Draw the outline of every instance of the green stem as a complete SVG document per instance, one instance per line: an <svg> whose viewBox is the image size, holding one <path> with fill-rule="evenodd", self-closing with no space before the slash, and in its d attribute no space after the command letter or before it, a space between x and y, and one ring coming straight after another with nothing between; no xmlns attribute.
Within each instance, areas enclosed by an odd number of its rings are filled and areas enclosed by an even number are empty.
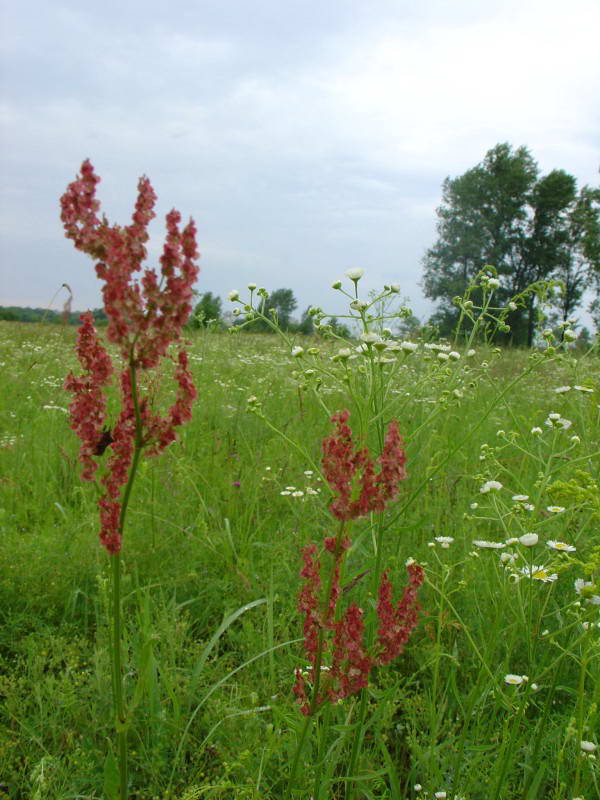
<svg viewBox="0 0 600 800"><path fill-rule="evenodd" d="M297 746L293 761L288 784L288 795L291 799L294 787L297 769L304 746L307 733L313 718L318 711L318 704L324 643L324 627L320 626L314 667L314 685L308 715ZM333 555L333 565L328 577L324 598L324 603L322 611L323 620L326 620L328 615L336 565L339 555L346 523L342 521L339 527ZM328 730L323 730L324 742ZM315 786L315 793L319 787ZM317 777L321 774L317 771Z"/></svg>
<svg viewBox="0 0 600 800"><path fill-rule="evenodd" d="M113 683L115 722L117 741L119 776L119 800L127 800L128 792L128 775L127 752L128 719L125 708L122 660L121 578L121 563L120 552L111 554L112 582L112 625L111 658L113 670ZM134 452L126 486L123 495L119 520L119 531L122 540L127 510L143 447L141 418L139 408L136 377L136 372L132 356L129 366L133 404L136 424Z"/></svg>
<svg viewBox="0 0 600 800"><path fill-rule="evenodd" d="M124 699L121 652L121 570L120 551L111 555L112 577L112 614L113 618L112 635L112 654L114 702L115 710L120 788L119 795L121 800L127 800L127 786L128 782L127 769L127 723L124 705Z"/></svg>

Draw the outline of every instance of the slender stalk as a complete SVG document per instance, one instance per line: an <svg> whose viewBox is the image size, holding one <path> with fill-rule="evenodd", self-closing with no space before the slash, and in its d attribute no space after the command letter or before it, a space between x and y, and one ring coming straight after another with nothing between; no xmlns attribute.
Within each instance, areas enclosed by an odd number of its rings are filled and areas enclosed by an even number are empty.
<svg viewBox="0 0 600 800"><path fill-rule="evenodd" d="M303 751L307 733L313 718L318 711L318 704L321 676L321 669L324 645L324 627L320 626L314 666L314 683L310 706L306 720L301 733L290 772L290 776L288 784L288 797L292 797L298 765ZM334 551L332 568L328 576L326 590L324 595L323 620L327 618L333 586L335 570L346 524L342 521L339 527ZM322 735L324 740L328 731L324 730ZM319 787L315 784L315 798ZM321 774L318 770L317 777Z"/></svg>
<svg viewBox="0 0 600 800"><path fill-rule="evenodd" d="M112 633L112 653L114 704L115 709L119 774L120 781L119 794L121 800L127 800L128 773L127 764L127 723L124 702L121 649L121 568L120 551L111 555L112 579L112 614L113 618Z"/></svg>
<svg viewBox="0 0 600 800"><path fill-rule="evenodd" d="M121 582L121 563L120 552L111 554L112 590L112 626L111 657L113 672L114 709L117 742L119 777L119 800L127 800L128 794L127 736L128 732L128 722L125 706L125 695L123 683L122 652ZM142 436L142 426L139 408L135 367L131 358L129 366L136 426L134 450L127 483L123 495L119 520L119 533L123 536L126 514L143 447Z"/></svg>

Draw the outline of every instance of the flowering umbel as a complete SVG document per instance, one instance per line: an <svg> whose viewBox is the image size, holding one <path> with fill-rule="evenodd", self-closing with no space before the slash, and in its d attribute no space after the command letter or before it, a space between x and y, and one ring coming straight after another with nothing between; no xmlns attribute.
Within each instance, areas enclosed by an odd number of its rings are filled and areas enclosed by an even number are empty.
<svg viewBox="0 0 600 800"><path fill-rule="evenodd" d="M337 495L329 509L340 522L338 535L324 538L324 550L332 556L327 587L323 594L321 577L322 567L316 544L309 544L303 551L304 566L299 574L304 580L297 609L304 615L304 648L310 664L306 671L296 670L295 694L304 715L314 714L325 701L336 702L367 687L372 667L386 664L400 655L418 621L417 592L424 579L424 568L412 561L407 564L408 582L399 601L394 605L388 571L384 572L381 579L377 609L379 624L376 640L370 648L365 643L364 611L353 602L344 610L339 609L340 599L348 587L339 589L343 559L352 542L345 534L346 522L374 511L383 511L387 503L398 495L398 482L405 478L405 456L396 421L390 423L381 455L377 460L378 471L366 448L358 449L353 444L351 431L348 425L349 412L345 410L333 416L331 421L337 426L334 434L323 441L323 466L325 477ZM325 656L329 656L329 666L323 664Z"/></svg>
<svg viewBox="0 0 600 800"><path fill-rule="evenodd" d="M107 466L101 480L103 493L99 500L101 527L99 538L109 553L117 553L121 548L122 526L121 489L128 481L134 457L145 448L148 455L157 454L176 439L175 428L191 419L191 409L196 392L188 366L187 352L182 347L174 360L175 401L163 416L154 410L148 375L168 353L170 346L181 339L181 331L191 312L192 287L198 275L195 225L192 220L180 231L180 213L173 209L166 217L167 237L160 260L161 272L160 279L154 269L146 268L138 281L133 275L141 270L147 254L148 226L153 218L156 196L148 178L142 176L138 185L138 195L131 224L125 227L110 224L105 216L98 217L100 207L94 191L99 180L90 162L85 160L78 178L69 185L61 200L61 217L67 237L73 240L75 247L93 257L97 275L104 283L102 290L105 311L108 319L107 338L118 350L123 363L117 368L99 338L90 312L82 314L77 343L77 355L85 373L80 376L68 375L64 387L75 395L70 407L71 426L81 440L80 460L83 465L82 480L93 480L98 467L98 460L106 448L110 448ZM105 391L115 373L119 373L120 412L111 430L107 425Z"/></svg>

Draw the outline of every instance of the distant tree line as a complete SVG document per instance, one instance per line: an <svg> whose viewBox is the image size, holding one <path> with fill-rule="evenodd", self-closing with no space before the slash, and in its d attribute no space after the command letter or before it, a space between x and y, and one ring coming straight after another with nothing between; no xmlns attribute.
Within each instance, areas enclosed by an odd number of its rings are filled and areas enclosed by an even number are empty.
<svg viewBox="0 0 600 800"><path fill-rule="evenodd" d="M14 321L30 323L39 323L79 325L80 311L71 311L67 313L50 309L37 308L14 306L0 306L0 320L9 321ZM107 318L104 309L94 309L92 313L97 325L101 326L107 323Z"/></svg>
<svg viewBox="0 0 600 800"><path fill-rule="evenodd" d="M539 169L526 146L515 149L505 142L491 149L481 163L456 178L447 178L443 185L442 203L438 209L438 239L425 255L423 285L425 296L437 301L438 307L430 322L435 324L442 335L450 335L455 328L460 312L452 299L462 295L484 265L494 266L501 284L495 295L496 305L505 306L515 296L522 296L507 318L510 330L504 337L509 343L532 345L539 309L535 292L526 293L528 287L541 281L558 281L561 285L550 296L550 323L568 320L582 304L584 292L591 291L591 300L587 309L600 330L600 188L585 186L578 190L576 179L565 171L556 169L541 177ZM471 298L476 304L481 298L475 294Z"/></svg>

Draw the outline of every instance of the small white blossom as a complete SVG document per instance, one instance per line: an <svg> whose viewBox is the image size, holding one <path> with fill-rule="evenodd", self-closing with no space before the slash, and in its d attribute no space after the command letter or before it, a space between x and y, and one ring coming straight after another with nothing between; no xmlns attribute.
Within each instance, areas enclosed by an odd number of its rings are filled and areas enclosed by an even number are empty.
<svg viewBox="0 0 600 800"><path fill-rule="evenodd" d="M521 494L517 494L512 496L512 500L516 502L524 502L528 500L530 496L522 494Z"/></svg>
<svg viewBox="0 0 600 800"><path fill-rule="evenodd" d="M521 568L520 572L527 577L529 577L534 580L540 581L545 583L557 581L558 575L555 573L550 574L546 568L542 565L528 565Z"/></svg>
<svg viewBox="0 0 600 800"><path fill-rule="evenodd" d="M565 507L560 506L556 505L546 506L546 510L551 513L561 513L565 511Z"/></svg>
<svg viewBox="0 0 600 800"><path fill-rule="evenodd" d="M514 311L517 309L517 305L514 301L510 301L512 302L509 302L507 307L509 311Z"/></svg>
<svg viewBox="0 0 600 800"><path fill-rule="evenodd" d="M351 268L345 272L346 277L355 282L359 280L364 276L365 270L361 268Z"/></svg>
<svg viewBox="0 0 600 800"><path fill-rule="evenodd" d="M491 289L495 289L499 288L500 284L499 280L495 278L489 278L487 282L487 286Z"/></svg>
<svg viewBox="0 0 600 800"><path fill-rule="evenodd" d="M466 357L472 358L474 355L475 357L476 352L474 349L469 349L466 354L468 356Z"/></svg>
<svg viewBox="0 0 600 800"><path fill-rule="evenodd" d="M574 389L580 392L591 393L593 392L593 389L591 388L579 385L574 385L573 388Z"/></svg>
<svg viewBox="0 0 600 800"><path fill-rule="evenodd" d="M234 302L240 299L240 296L238 290L231 290L228 295L228 299L232 302Z"/></svg>
<svg viewBox="0 0 600 800"><path fill-rule="evenodd" d="M440 545L441 543L442 548L448 549L450 544L455 541L453 537L443 536L437 536L439 537L435 537L435 541L437 541Z"/></svg>
<svg viewBox="0 0 600 800"><path fill-rule="evenodd" d="M505 546L504 542L496 542L484 540L474 540L473 543L475 546L486 549L501 549Z"/></svg>
<svg viewBox="0 0 600 800"><path fill-rule="evenodd" d="M567 385L563 386L561 386L554 389L554 393L560 394L565 393L571 390L571 386Z"/></svg>
<svg viewBox="0 0 600 800"><path fill-rule="evenodd" d="M516 555L508 552L504 552L499 555L501 563L506 565L514 563L516 559Z"/></svg>
<svg viewBox="0 0 600 800"><path fill-rule="evenodd" d="M355 300L350 303L350 307L351 309L359 311L364 310L368 307L368 302L367 302L363 300Z"/></svg>
<svg viewBox="0 0 600 800"><path fill-rule="evenodd" d="M596 586L591 582L587 581L587 582L579 578L574 581L575 590L578 595L582 595L582 591L588 587ZM592 594L591 596L586 596L585 599L589 602L594 605L600 605L600 595L596 595Z"/></svg>
<svg viewBox="0 0 600 800"><path fill-rule="evenodd" d="M449 358L456 361L460 359L460 353L459 353L456 351L452 351L448 354L449 356Z"/></svg>
<svg viewBox="0 0 600 800"><path fill-rule="evenodd" d="M498 491L502 489L503 485L500 481L490 480L485 483L480 489L480 493L487 493L493 490Z"/></svg>
<svg viewBox="0 0 600 800"><path fill-rule="evenodd" d="M291 351L291 353L292 357L296 358L301 357L304 353L304 348L300 346L294 346Z"/></svg>
<svg viewBox="0 0 600 800"><path fill-rule="evenodd" d="M254 291L256 288L256 284L254 283L249 283L247 287L249 289L247 290Z"/></svg>
<svg viewBox="0 0 600 800"><path fill-rule="evenodd" d="M405 352L414 352L418 347L419 346L415 343L407 341L402 341L400 344L401 349Z"/></svg>
<svg viewBox="0 0 600 800"><path fill-rule="evenodd" d="M538 535L535 533L528 533L519 537L518 541L523 545L529 547L533 546L537 544L539 539Z"/></svg>
<svg viewBox="0 0 600 800"><path fill-rule="evenodd" d="M598 746L594 743L589 741L584 740L580 740L580 747L582 751L587 752L592 752L597 749L595 748Z"/></svg>
<svg viewBox="0 0 600 800"><path fill-rule="evenodd" d="M535 435L541 435L543 432L541 427L536 426L532 428L530 432Z"/></svg>
<svg viewBox="0 0 600 800"><path fill-rule="evenodd" d="M447 361L449 358L449 354L444 352L438 352L437 355L438 360L443 361Z"/></svg>
<svg viewBox="0 0 600 800"><path fill-rule="evenodd" d="M547 543L548 547L555 550L565 552L576 552L576 547L563 542L553 540L549 540Z"/></svg>
<svg viewBox="0 0 600 800"><path fill-rule="evenodd" d="M504 681L509 685L520 685L524 682L528 680L527 676L525 676L514 674L506 674L504 677Z"/></svg>
<svg viewBox="0 0 600 800"><path fill-rule="evenodd" d="M577 338L577 334L571 329L569 328L564 330L563 336L565 341L569 341L571 342L576 340Z"/></svg>
<svg viewBox="0 0 600 800"><path fill-rule="evenodd" d="M471 510L475 510L479 507L479 503L475 502L472 502L469 507Z"/></svg>
<svg viewBox="0 0 600 800"><path fill-rule="evenodd" d="M379 334L372 332L365 332L360 335L360 340L368 344L374 344L380 340Z"/></svg>

